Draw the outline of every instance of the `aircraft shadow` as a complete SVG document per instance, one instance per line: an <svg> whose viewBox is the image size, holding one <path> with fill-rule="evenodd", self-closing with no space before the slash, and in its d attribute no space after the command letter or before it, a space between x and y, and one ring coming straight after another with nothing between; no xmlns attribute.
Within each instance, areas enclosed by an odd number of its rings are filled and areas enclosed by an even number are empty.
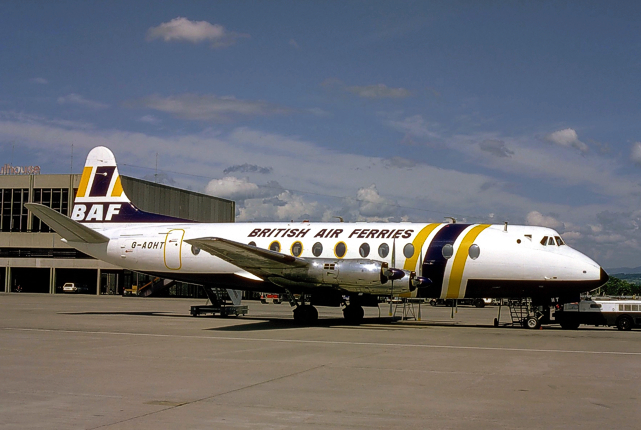
<svg viewBox="0 0 641 430"><path fill-rule="evenodd" d="M243 332L306 328L309 327L321 327L328 328L332 327L351 328L367 328L366 325L373 324L384 326L388 326L395 321L390 318L365 318L361 324L350 324L343 318L334 318L320 319L316 322L312 324L303 324L296 322L290 318L276 319L278 318L261 318L241 317L238 321L254 320L254 322L230 326L210 328L206 330L226 332Z"/></svg>
<svg viewBox="0 0 641 430"><path fill-rule="evenodd" d="M183 315L179 314L163 312L145 311L146 312L138 311L88 311L86 312L59 312L59 314L70 315L112 315L135 316L146 316L163 317L186 318L194 318L188 314Z"/></svg>

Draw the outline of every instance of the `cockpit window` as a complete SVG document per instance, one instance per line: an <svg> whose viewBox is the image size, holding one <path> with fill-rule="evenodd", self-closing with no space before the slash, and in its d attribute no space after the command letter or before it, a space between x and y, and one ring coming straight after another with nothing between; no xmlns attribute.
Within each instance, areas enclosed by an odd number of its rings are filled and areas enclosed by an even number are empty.
<svg viewBox="0 0 641 430"><path fill-rule="evenodd" d="M544 246L550 245L551 246L555 246L553 245L560 246L565 245L565 243L561 237L559 236L544 236L540 243Z"/></svg>

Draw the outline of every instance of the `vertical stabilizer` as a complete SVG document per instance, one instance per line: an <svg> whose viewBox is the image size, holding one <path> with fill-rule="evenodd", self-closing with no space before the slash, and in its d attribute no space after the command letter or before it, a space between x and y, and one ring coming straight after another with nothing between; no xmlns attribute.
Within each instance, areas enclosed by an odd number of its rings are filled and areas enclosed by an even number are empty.
<svg viewBox="0 0 641 430"><path fill-rule="evenodd" d="M177 222L190 222L180 219L141 211L133 205L124 191L114 155L108 148L100 146L94 148L89 152L75 199L71 218L75 221L83 223L127 223L154 223Z"/></svg>

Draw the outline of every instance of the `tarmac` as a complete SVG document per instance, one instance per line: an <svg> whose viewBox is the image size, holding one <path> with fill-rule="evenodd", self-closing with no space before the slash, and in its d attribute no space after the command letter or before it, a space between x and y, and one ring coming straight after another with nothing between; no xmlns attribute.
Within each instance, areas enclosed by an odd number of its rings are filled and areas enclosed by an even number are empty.
<svg viewBox="0 0 641 430"><path fill-rule="evenodd" d="M421 306L421 320L398 321L388 317L388 305L367 309L363 325L345 325L339 308L319 307L320 323L307 328L294 324L289 304L262 304L248 300L249 314L239 318L190 317L189 306L206 303L200 299L140 298L136 297L0 293L0 429L415 429L515 429L564 428L568 429L639 428L641 417L641 330L621 332L613 328L584 326L573 332L551 325L539 330L492 326L498 308L460 307L454 315L451 308ZM504 307L501 322L509 322Z"/></svg>

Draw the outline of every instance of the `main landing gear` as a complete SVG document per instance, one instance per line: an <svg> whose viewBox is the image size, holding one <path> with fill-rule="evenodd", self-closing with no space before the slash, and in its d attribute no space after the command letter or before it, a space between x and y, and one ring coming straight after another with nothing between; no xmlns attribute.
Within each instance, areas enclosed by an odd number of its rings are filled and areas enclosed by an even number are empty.
<svg viewBox="0 0 641 430"><path fill-rule="evenodd" d="M297 298L287 290L284 295L294 309L293 312L294 321L298 324L305 325L314 325L318 320L318 312L316 308L310 304L308 296L302 295ZM364 317L364 310L360 303L350 303L343 308L343 315L347 323L352 324L360 324Z"/></svg>

